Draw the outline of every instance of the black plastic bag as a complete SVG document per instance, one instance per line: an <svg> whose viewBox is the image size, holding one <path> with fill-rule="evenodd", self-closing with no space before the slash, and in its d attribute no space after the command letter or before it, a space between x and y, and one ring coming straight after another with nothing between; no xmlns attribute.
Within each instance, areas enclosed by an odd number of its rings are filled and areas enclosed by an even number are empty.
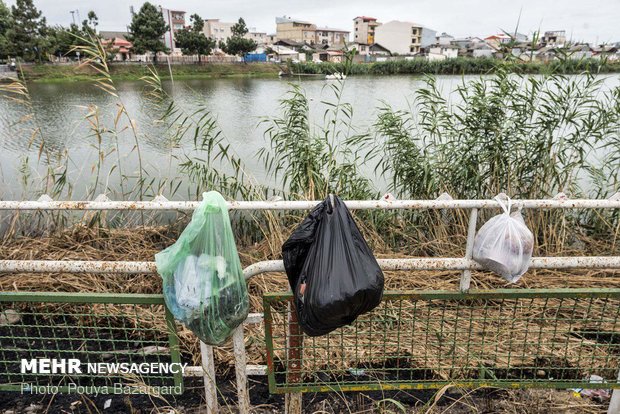
<svg viewBox="0 0 620 414"><path fill-rule="evenodd" d="M350 324L360 315L373 309L381 302L384 284L384 276L375 258L356 225L346 205L336 196L331 196L314 208L283 245L283 260L290 285L294 295L299 324L305 333L311 336L324 335L342 326Z"/></svg>

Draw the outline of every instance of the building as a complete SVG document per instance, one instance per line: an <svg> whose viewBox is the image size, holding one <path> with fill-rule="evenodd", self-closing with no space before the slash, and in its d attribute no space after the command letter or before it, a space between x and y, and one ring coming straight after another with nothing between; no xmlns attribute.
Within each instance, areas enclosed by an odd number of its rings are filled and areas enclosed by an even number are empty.
<svg viewBox="0 0 620 414"><path fill-rule="evenodd" d="M450 45L455 39L454 37L444 32L436 36L436 43L440 45Z"/></svg>
<svg viewBox="0 0 620 414"><path fill-rule="evenodd" d="M296 61L300 61L305 60L305 54L292 49L285 46L278 45L271 46L271 52L268 56L268 60L276 62Z"/></svg>
<svg viewBox="0 0 620 414"><path fill-rule="evenodd" d="M299 20L284 16L284 17L276 17L276 35L277 39L287 39L299 42L303 42L311 45L316 43L316 25L306 21Z"/></svg>
<svg viewBox="0 0 620 414"><path fill-rule="evenodd" d="M375 41L375 28L382 24L378 22L376 18L364 16L359 16L353 19L354 23L354 37L353 42L360 44L372 45Z"/></svg>
<svg viewBox="0 0 620 414"><path fill-rule="evenodd" d="M218 19L206 19L203 26L203 30L202 30L206 37L213 39L216 43L216 47L219 47L220 42L224 42L232 36L232 28L235 23L227 22L223 22Z"/></svg>
<svg viewBox="0 0 620 414"><path fill-rule="evenodd" d="M558 56L563 54L563 49L555 46L545 46L535 51L535 58L540 61L545 62L549 62L555 60Z"/></svg>
<svg viewBox="0 0 620 414"><path fill-rule="evenodd" d="M484 43L484 40L478 37L464 37L462 38L456 38L451 41L451 44L455 45L462 49L467 49L471 47L471 46L475 44Z"/></svg>
<svg viewBox="0 0 620 414"><path fill-rule="evenodd" d="M544 45L547 46L564 47L566 44L566 30L556 30L554 31L546 31L543 36L541 40Z"/></svg>
<svg viewBox="0 0 620 414"><path fill-rule="evenodd" d="M571 59L579 60L584 59L590 59L593 55L593 49L587 44L580 44L572 46L569 50L569 55Z"/></svg>
<svg viewBox="0 0 620 414"><path fill-rule="evenodd" d="M263 46L263 45L267 44L267 33L265 32L259 32L254 28L252 28L244 37L244 38L252 40L259 46Z"/></svg>
<svg viewBox="0 0 620 414"><path fill-rule="evenodd" d="M487 36L484 40L487 43L492 47L497 49L501 46L513 42L524 42L528 40L528 36L520 33L509 34L503 33Z"/></svg>
<svg viewBox="0 0 620 414"><path fill-rule="evenodd" d="M432 61L433 60L444 60L458 57L459 47L455 45L445 44L436 44L428 47L428 52L427 59Z"/></svg>
<svg viewBox="0 0 620 414"><path fill-rule="evenodd" d="M358 55L363 57L372 56L389 56L391 55L390 51L379 44L375 43L369 45L364 43L354 43L350 45L350 49L356 49Z"/></svg>
<svg viewBox="0 0 620 414"><path fill-rule="evenodd" d="M167 32L164 34L163 39L166 46L173 54L181 54L181 49L177 45L175 35L177 31L184 28L186 23L185 20L185 11L174 10L163 8L160 5L160 10L166 24L169 28Z"/></svg>
<svg viewBox="0 0 620 414"><path fill-rule="evenodd" d="M471 43L467 50L467 55L476 58L489 58L493 57L496 50L487 43L481 41L479 42Z"/></svg>
<svg viewBox="0 0 620 414"><path fill-rule="evenodd" d="M337 29L324 27L325 28L317 28L316 31L315 43L319 45L338 46L343 45L348 42L350 32L346 30Z"/></svg>
<svg viewBox="0 0 620 414"><path fill-rule="evenodd" d="M601 47L593 48L593 56L591 57L602 60L606 60L610 62L617 62L620 58L620 48L612 43L608 45L601 45Z"/></svg>
<svg viewBox="0 0 620 414"><path fill-rule="evenodd" d="M131 60L132 56L132 43L127 40L126 37L129 33L125 32L101 31L99 33L102 39L102 43L107 51L112 54L112 61L124 61Z"/></svg>
<svg viewBox="0 0 620 414"><path fill-rule="evenodd" d="M421 49L429 46L435 43L436 31L415 23L403 21L390 21L375 28L375 42L388 49L392 54L409 55L420 53Z"/></svg>
<svg viewBox="0 0 620 414"><path fill-rule="evenodd" d="M313 62L317 63L319 62L342 63L344 54L342 50L324 50L313 53L312 56Z"/></svg>

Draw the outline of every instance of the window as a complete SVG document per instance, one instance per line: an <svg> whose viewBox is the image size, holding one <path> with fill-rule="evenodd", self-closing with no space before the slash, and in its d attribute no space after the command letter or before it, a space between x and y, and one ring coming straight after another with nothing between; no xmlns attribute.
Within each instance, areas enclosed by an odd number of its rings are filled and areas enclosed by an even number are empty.
<svg viewBox="0 0 620 414"><path fill-rule="evenodd" d="M416 36L417 36L418 29L416 28L412 28L412 34Z"/></svg>

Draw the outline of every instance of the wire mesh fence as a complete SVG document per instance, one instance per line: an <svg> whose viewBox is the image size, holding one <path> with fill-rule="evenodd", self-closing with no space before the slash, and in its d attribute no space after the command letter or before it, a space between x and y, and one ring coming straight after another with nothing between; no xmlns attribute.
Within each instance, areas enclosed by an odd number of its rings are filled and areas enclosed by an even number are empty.
<svg viewBox="0 0 620 414"><path fill-rule="evenodd" d="M618 321L620 314L620 289L517 290L513 289L464 293L443 291L406 293L386 292L382 304L372 312L362 316L354 323L322 337L312 338L301 333L291 311L291 294L268 294L264 296L268 371L271 392L304 392L439 388L449 384L465 387L490 386L502 387L589 388L620 388L617 378L620 352L620 336ZM602 377L604 382L591 381L591 374Z"/></svg>
<svg viewBox="0 0 620 414"><path fill-rule="evenodd" d="M165 307L162 295L7 292L1 292L0 297L0 391L28 391L35 387L54 387L61 392L80 392L78 387L88 387L88 393L92 393L95 387L102 393L117 393L127 387L135 392L146 393L166 387L173 393L182 392L182 373L180 369L180 353L174 320ZM78 370L69 361L79 361ZM170 363L177 363L172 369Z"/></svg>

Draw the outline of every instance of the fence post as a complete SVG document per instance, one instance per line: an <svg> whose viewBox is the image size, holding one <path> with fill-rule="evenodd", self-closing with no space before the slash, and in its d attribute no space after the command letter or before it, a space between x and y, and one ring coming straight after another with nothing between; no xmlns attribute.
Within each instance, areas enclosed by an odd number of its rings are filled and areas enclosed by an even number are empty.
<svg viewBox="0 0 620 414"><path fill-rule="evenodd" d="M244 338L244 325L242 324L234 330L232 338L235 361L235 366L238 400L238 409L240 414L249 414L250 406L249 391L247 387L247 376L246 367L247 365Z"/></svg>
<svg viewBox="0 0 620 414"><path fill-rule="evenodd" d="M206 398L207 413L214 414L218 412L217 389L214 359L213 352L213 348L200 340L201 356L202 366L204 374L205 400Z"/></svg>
<svg viewBox="0 0 620 414"><path fill-rule="evenodd" d="M613 389L608 409L607 414L620 414L620 389ZM617 381L620 382L620 369L618 373Z"/></svg>
<svg viewBox="0 0 620 414"><path fill-rule="evenodd" d="M467 238L465 256L465 260L471 260L472 257L473 247L476 231L478 208L472 208L469 217ZM460 292L466 292L469 290L471 281L471 269L467 269L462 272L460 283Z"/></svg>
<svg viewBox="0 0 620 414"><path fill-rule="evenodd" d="M292 300L288 303L289 317L287 343L287 348L289 365L287 368L287 382L291 383L300 382L301 379L300 374L302 366L302 345L303 343L302 332L298 323L296 309ZM302 410L302 392L295 392L293 393L286 393L285 398L285 414L301 414Z"/></svg>

